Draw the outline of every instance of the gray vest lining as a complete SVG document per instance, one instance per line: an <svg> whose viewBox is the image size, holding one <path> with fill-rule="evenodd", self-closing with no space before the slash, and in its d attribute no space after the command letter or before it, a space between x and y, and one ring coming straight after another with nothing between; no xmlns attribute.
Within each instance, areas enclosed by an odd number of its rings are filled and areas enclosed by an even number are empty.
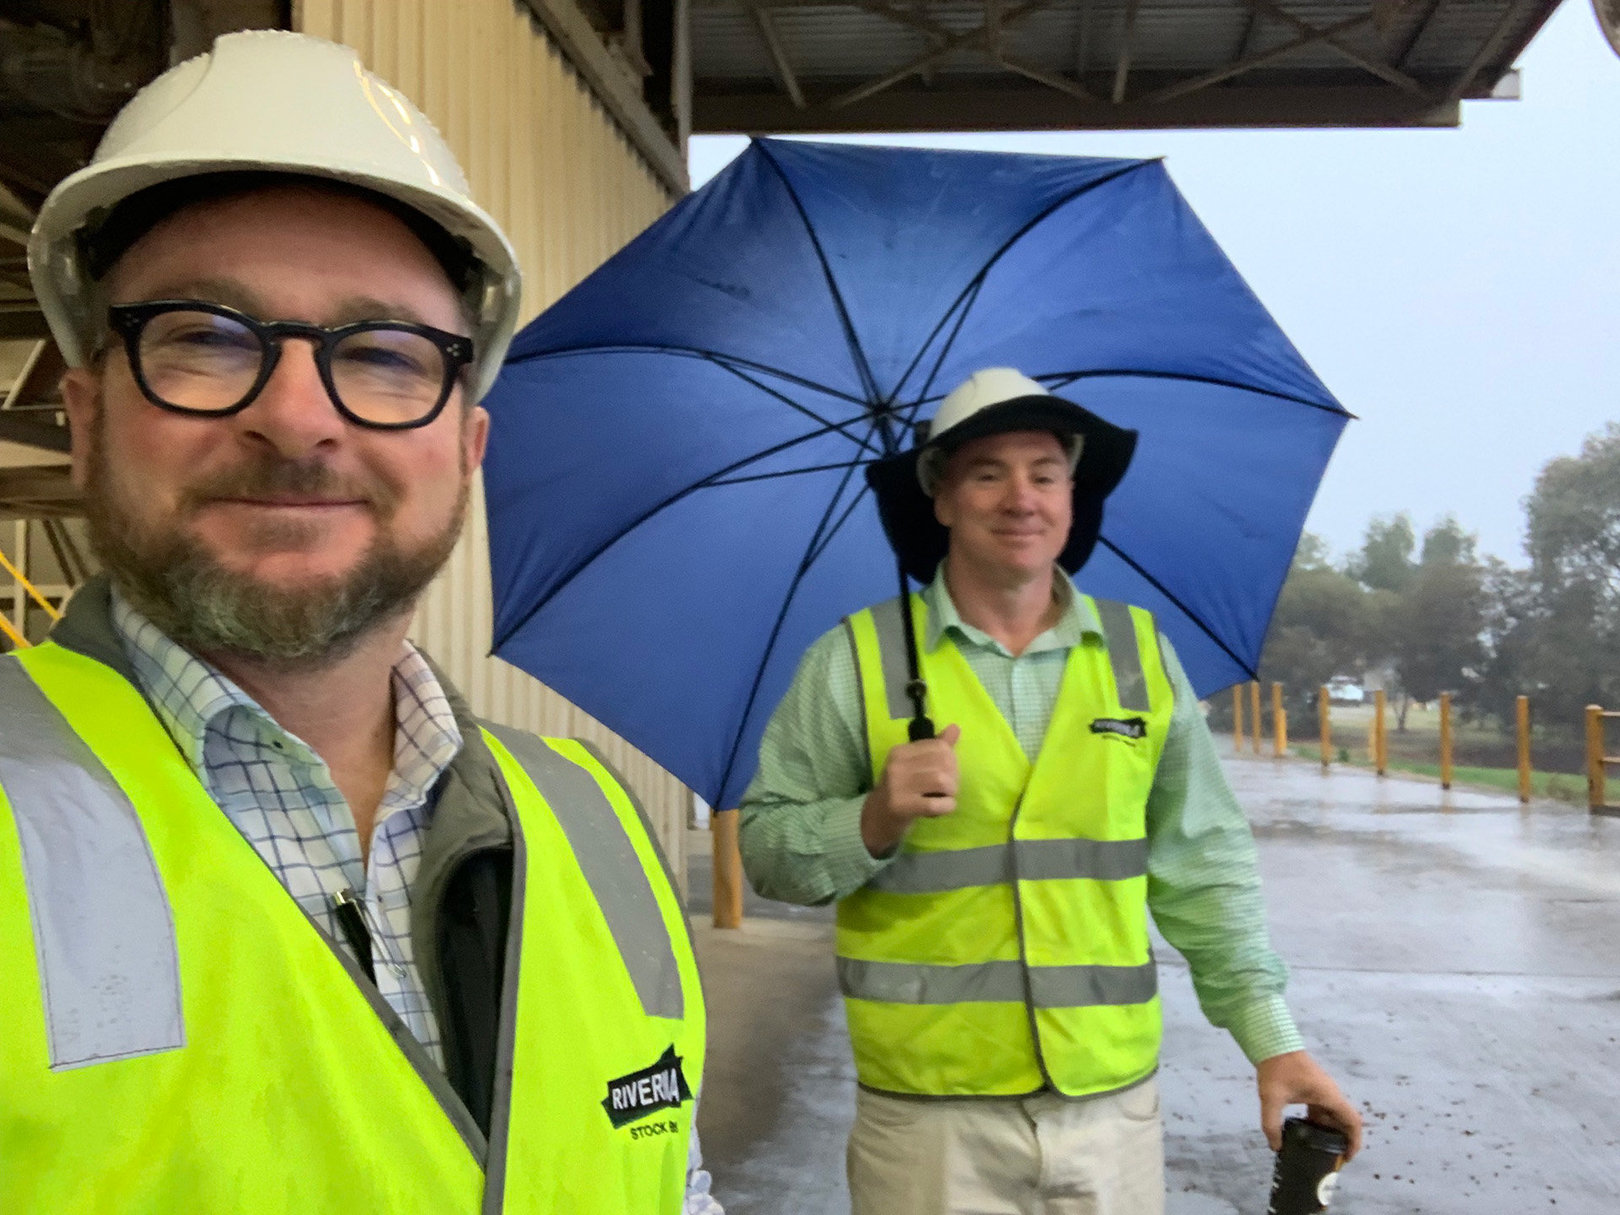
<svg viewBox="0 0 1620 1215"><path fill-rule="evenodd" d="M1147 687L1134 622L1129 607L1121 602L1096 598L1095 603L1101 621L1121 707L1126 710L1145 713L1150 711Z"/></svg>
<svg viewBox="0 0 1620 1215"><path fill-rule="evenodd" d="M168 901L137 812L118 784L15 659L0 659L0 775L19 833L45 1011L50 1067L56 1070L178 1049L186 1044L177 947Z"/></svg>
<svg viewBox="0 0 1620 1215"><path fill-rule="evenodd" d="M1122 880L1146 875L1148 850L1146 839L1106 841L1077 838L1070 839L1020 840L1012 843L934 852L903 852L866 884L869 889L894 893L917 894L937 893L1016 881L1081 879Z"/></svg>
<svg viewBox="0 0 1620 1215"><path fill-rule="evenodd" d="M912 716L912 703L905 691L909 680L904 631L909 623L902 598L894 598L874 606L870 610L877 638L889 715L893 720L909 720Z"/></svg>
<svg viewBox="0 0 1620 1215"><path fill-rule="evenodd" d="M542 794L557 819L602 910L646 1015L678 1019L684 1015L684 998L678 966L663 914L639 856L602 789L588 771L565 758L532 734L486 723L484 727L504 745Z"/></svg>
<svg viewBox="0 0 1620 1215"><path fill-rule="evenodd" d="M936 1005L990 1002L1027 1004L1034 1009L1046 1009L1141 1004L1152 998L1157 992L1156 970L1152 961L1138 966L1085 965L1029 967L1027 995L1024 963L1012 959L960 965L939 965L879 962L840 957L836 962L840 985L845 997L893 1004Z"/></svg>

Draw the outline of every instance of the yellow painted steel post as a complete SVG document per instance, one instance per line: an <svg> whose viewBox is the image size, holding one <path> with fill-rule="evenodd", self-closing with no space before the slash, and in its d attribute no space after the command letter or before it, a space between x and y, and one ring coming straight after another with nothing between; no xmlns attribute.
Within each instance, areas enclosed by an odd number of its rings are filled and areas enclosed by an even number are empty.
<svg viewBox="0 0 1620 1215"><path fill-rule="evenodd" d="M1604 712L1599 705L1587 705L1586 710L1586 748L1589 809L1594 812L1602 810L1606 804L1604 749Z"/></svg>
<svg viewBox="0 0 1620 1215"><path fill-rule="evenodd" d="M1372 727L1372 744L1373 758L1376 774L1381 777L1386 775L1387 765L1387 739L1385 723L1386 707L1386 691L1380 688L1375 691L1374 716Z"/></svg>
<svg viewBox="0 0 1620 1215"><path fill-rule="evenodd" d="M1321 764L1325 771L1331 765L1332 737L1330 695L1326 685L1319 686L1318 699L1319 732L1321 755Z"/></svg>
<svg viewBox="0 0 1620 1215"><path fill-rule="evenodd" d="M1245 729L1244 720L1244 691L1242 683L1233 686L1233 720L1234 748L1236 752L1241 753L1243 749Z"/></svg>
<svg viewBox="0 0 1620 1215"><path fill-rule="evenodd" d="M1451 788L1453 772L1453 742L1451 708L1451 693L1442 691L1439 702L1440 719L1439 723L1440 767L1440 777L1442 788L1447 790Z"/></svg>
<svg viewBox="0 0 1620 1215"><path fill-rule="evenodd" d="M0 615L0 633L6 636L16 648L27 648L31 645L27 640L11 623L4 615Z"/></svg>
<svg viewBox="0 0 1620 1215"><path fill-rule="evenodd" d="M1260 684L1258 680L1249 683L1250 702L1251 736L1253 753L1259 755L1261 748L1261 737L1263 730L1260 703Z"/></svg>
<svg viewBox="0 0 1620 1215"><path fill-rule="evenodd" d="M743 878L738 839L738 810L711 813L711 825L713 856L713 923L716 928L736 929L741 927L743 919Z"/></svg>
<svg viewBox="0 0 1620 1215"><path fill-rule="evenodd" d="M1517 762L1518 772L1518 795L1521 803L1529 803L1531 791L1530 723L1530 708L1528 696L1522 695L1516 697Z"/></svg>
<svg viewBox="0 0 1620 1215"><path fill-rule="evenodd" d="M1271 694L1274 740L1274 756L1283 757L1286 753L1287 738L1285 710L1283 704L1283 685L1279 682L1273 681L1271 689Z"/></svg>

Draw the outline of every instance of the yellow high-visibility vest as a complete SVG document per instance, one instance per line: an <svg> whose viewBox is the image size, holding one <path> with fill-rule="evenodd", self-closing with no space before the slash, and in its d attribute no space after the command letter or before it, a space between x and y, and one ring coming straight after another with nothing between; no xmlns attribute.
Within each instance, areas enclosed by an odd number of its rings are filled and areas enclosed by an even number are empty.
<svg viewBox="0 0 1620 1215"><path fill-rule="evenodd" d="M444 1078L373 989L310 920L204 790L135 688L105 665L51 643L0 660L0 1115L0 1210L10 1215L219 1212L487 1215L674 1215L682 1210L691 1116L704 1058L704 1011L687 925L660 856L634 802L586 747L488 727L482 735L497 763L488 796L503 782L515 809L513 883L493 1113L488 1140Z"/></svg>
<svg viewBox="0 0 1620 1215"><path fill-rule="evenodd" d="M951 639L926 649L926 603L914 595L917 647L932 718L939 725L960 724L958 805L951 815L914 821L891 865L837 906L838 963L859 1080L869 1088L904 1095L1019 1096L1044 1089L1076 1096L1116 1091L1146 1078L1157 1066L1161 1018L1147 924L1145 807L1168 731L1173 697L1150 613L1112 601L1095 601L1107 642L1089 635L1071 650L1047 733L1034 764ZM902 603L896 599L850 617L846 623L857 660L874 782L880 777L890 748L905 742L912 707L907 696Z"/></svg>

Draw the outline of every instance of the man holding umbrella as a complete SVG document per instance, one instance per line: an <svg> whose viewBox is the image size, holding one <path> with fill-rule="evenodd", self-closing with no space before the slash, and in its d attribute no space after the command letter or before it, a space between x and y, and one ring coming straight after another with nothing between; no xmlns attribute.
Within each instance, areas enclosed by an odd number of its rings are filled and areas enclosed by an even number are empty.
<svg viewBox="0 0 1620 1215"><path fill-rule="evenodd" d="M759 772L741 805L743 864L761 894L806 905L838 901L838 963L860 1084L847 1161L855 1215L938 1215L958 1211L1154 1215L1165 1201L1162 1136L1156 1080L1161 1015L1146 915L1187 959L1205 1015L1232 1034L1256 1068L1263 1131L1275 1149L1284 1106L1298 1101L1360 1143L1361 1117L1304 1049L1282 996L1286 976L1266 933L1251 834L1222 774L1190 684L1147 611L1079 594L1065 575L1082 566L1097 538L1104 500L1123 478L1137 438L1014 371L981 370L943 400L924 443L869 470L887 531L906 569L939 570L922 594L859 611L812 646L764 735ZM946 728L935 738L923 700Z"/></svg>

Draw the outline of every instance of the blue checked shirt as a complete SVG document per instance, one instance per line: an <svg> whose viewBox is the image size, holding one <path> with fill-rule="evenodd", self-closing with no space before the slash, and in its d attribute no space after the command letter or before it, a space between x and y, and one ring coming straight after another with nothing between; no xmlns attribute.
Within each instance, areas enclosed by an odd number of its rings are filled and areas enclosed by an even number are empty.
<svg viewBox="0 0 1620 1215"><path fill-rule="evenodd" d="M441 1069L444 1065L442 1039L416 962L412 943L410 895L433 810L435 784L463 746L463 738L443 689L420 653L407 642L392 672L396 713L395 760L377 815L368 855L362 857L353 815L324 762L307 744L288 732L232 681L166 637L113 589L111 619L138 678L165 727L209 793L306 913L345 949L349 948L334 911L334 896L348 888L360 904L372 940L376 986ZM709 1192L711 1177L703 1168L695 1125L690 1142L684 1215L725 1215Z"/></svg>
<svg viewBox="0 0 1620 1215"><path fill-rule="evenodd" d="M165 726L206 789L306 913L345 949L349 948L334 911L334 897L348 888L359 903L372 940L377 989L442 1069L444 1065L440 1032L413 955L409 893L420 863L423 842L432 813L432 787L462 747L462 737L444 693L422 656L407 642L392 673L397 720L394 767L379 806L368 855L363 857L353 816L325 763L307 744L285 730L233 682L167 638L114 591L111 617L138 677Z"/></svg>

